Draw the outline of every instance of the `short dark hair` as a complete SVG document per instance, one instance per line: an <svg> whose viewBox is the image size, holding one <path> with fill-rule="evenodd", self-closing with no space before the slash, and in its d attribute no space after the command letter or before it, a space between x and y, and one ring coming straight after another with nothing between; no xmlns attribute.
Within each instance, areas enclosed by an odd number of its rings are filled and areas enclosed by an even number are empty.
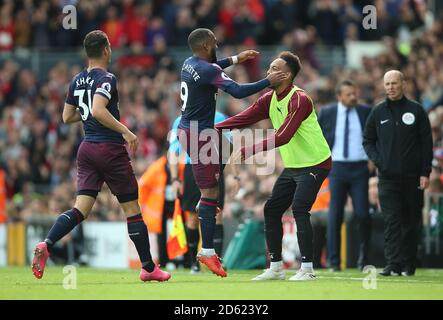
<svg viewBox="0 0 443 320"><path fill-rule="evenodd" d="M337 85L335 89L336 96L341 94L342 87L347 86L349 86L356 87L356 86L355 82L349 79L345 79L345 80L340 81Z"/></svg>
<svg viewBox="0 0 443 320"><path fill-rule="evenodd" d="M103 53L103 48L108 47L109 43L107 35L103 31L97 30L96 30L89 32L85 37L83 43L86 54L89 58L99 58L101 57Z"/></svg>
<svg viewBox="0 0 443 320"><path fill-rule="evenodd" d="M284 52L280 53L279 58L283 59L285 61L289 68L293 76L292 81L297 75L301 69L301 64L300 60L298 56L288 51L282 51Z"/></svg>
<svg viewBox="0 0 443 320"><path fill-rule="evenodd" d="M209 39L212 32L211 30L204 28L199 28L194 30L189 34L188 39L188 44L190 48L193 52L195 52L199 51L203 44Z"/></svg>

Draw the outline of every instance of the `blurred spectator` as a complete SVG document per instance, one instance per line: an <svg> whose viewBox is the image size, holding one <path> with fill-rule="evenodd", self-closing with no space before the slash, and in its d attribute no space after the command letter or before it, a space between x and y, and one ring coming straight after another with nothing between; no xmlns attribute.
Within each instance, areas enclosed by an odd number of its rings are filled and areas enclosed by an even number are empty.
<svg viewBox="0 0 443 320"><path fill-rule="evenodd" d="M265 29L266 30L263 39L264 44L269 44L273 43L282 39L283 35L291 31L296 25L296 15L297 11L296 0L284 0L280 1L274 1L270 9L268 9L267 14Z"/></svg>
<svg viewBox="0 0 443 320"><path fill-rule="evenodd" d="M190 8L186 7L181 7L178 11L176 17L175 26L173 31L172 44L178 46L187 46L187 40L189 35L196 26L196 22L192 15Z"/></svg>
<svg viewBox="0 0 443 320"><path fill-rule="evenodd" d="M138 73L146 72L152 66L154 62L153 58L144 52L144 47L142 42L133 42L130 47L130 50L129 54L123 56L118 59L118 67L121 69L128 68Z"/></svg>
<svg viewBox="0 0 443 320"><path fill-rule="evenodd" d="M13 9L11 5L5 5L0 9L0 52L9 51L13 50L14 44L15 31L16 27L12 18L12 9Z"/></svg>
<svg viewBox="0 0 443 320"><path fill-rule="evenodd" d="M233 43L238 44L244 43L245 40L249 38L254 39L258 36L261 28L259 22L256 17L252 15L248 6L246 2L242 4L237 9L236 15L234 16L232 26L236 31L233 37Z"/></svg>
<svg viewBox="0 0 443 320"><path fill-rule="evenodd" d="M212 29L216 26L218 22L216 2L215 0L203 0L198 2L196 6L195 12L196 16L196 24L200 27Z"/></svg>
<svg viewBox="0 0 443 320"><path fill-rule="evenodd" d="M16 15L15 24L15 46L22 48L28 48L31 44L32 27L30 17L28 13L24 10L20 10Z"/></svg>
<svg viewBox="0 0 443 320"><path fill-rule="evenodd" d="M148 47L152 47L156 38L160 37L163 38L167 45L170 34L169 36L169 34L168 28L165 25L164 21L159 17L153 17L150 27L147 32L146 35L146 43Z"/></svg>
<svg viewBox="0 0 443 320"><path fill-rule="evenodd" d="M116 6L109 6L106 11L106 19L102 25L100 29L107 34L112 48L117 49L124 45L125 41L126 41L123 22L118 16L118 12Z"/></svg>
<svg viewBox="0 0 443 320"><path fill-rule="evenodd" d="M342 23L339 15L338 6L336 2L332 0L318 0L312 4L311 15L313 24L316 28L320 39L326 45L343 45L343 39L338 30L342 30Z"/></svg>

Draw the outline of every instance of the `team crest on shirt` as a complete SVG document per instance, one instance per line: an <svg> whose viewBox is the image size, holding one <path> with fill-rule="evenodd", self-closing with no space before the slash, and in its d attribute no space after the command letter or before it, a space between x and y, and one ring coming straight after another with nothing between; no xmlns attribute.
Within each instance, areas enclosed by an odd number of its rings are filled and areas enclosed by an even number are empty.
<svg viewBox="0 0 443 320"><path fill-rule="evenodd" d="M111 87L110 83L106 82L102 84L101 87L103 89L109 92L111 92Z"/></svg>
<svg viewBox="0 0 443 320"><path fill-rule="evenodd" d="M403 123L407 125L411 125L415 122L415 118L414 114L413 114L409 112L408 112L404 114L403 113L402 119Z"/></svg>

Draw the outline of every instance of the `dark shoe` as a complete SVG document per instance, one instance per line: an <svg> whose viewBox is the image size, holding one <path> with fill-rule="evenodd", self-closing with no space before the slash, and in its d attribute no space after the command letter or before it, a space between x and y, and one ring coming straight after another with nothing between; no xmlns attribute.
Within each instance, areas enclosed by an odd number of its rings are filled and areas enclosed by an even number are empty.
<svg viewBox="0 0 443 320"><path fill-rule="evenodd" d="M385 267L385 268L382 272L378 273L382 276L401 276L401 271L390 267Z"/></svg>
<svg viewBox="0 0 443 320"><path fill-rule="evenodd" d="M200 264L197 262L196 262L192 264L191 269L191 274L200 274L201 272Z"/></svg>
<svg viewBox="0 0 443 320"><path fill-rule="evenodd" d="M401 276L414 276L415 274L415 268L404 268L404 269L401 274L403 275Z"/></svg>

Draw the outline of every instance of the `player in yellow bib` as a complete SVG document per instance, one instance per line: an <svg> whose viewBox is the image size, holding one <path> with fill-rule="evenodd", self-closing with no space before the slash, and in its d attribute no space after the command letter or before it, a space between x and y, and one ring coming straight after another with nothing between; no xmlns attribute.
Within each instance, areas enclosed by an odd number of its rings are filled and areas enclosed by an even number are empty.
<svg viewBox="0 0 443 320"><path fill-rule="evenodd" d="M315 280L312 262L313 248L313 236L310 218L310 211L322 183L327 176L331 168L331 152L319 125L312 100L304 91L293 84L294 79L302 67L299 58L290 52L284 51L270 65L268 74L281 71L286 72L288 76L286 80L275 86L261 97L251 106L242 112L216 125L219 130L227 129L242 128L265 119L270 119L275 130L275 134L269 138L253 145L242 148L234 158L235 161L243 160L256 153L278 147L284 164L284 169L274 185L271 195L264 207L265 228L266 240L271 260L270 268L252 280L284 280L285 276L282 266L282 215L291 206L296 221L298 242L302 258L302 262L300 270L288 280Z"/></svg>

